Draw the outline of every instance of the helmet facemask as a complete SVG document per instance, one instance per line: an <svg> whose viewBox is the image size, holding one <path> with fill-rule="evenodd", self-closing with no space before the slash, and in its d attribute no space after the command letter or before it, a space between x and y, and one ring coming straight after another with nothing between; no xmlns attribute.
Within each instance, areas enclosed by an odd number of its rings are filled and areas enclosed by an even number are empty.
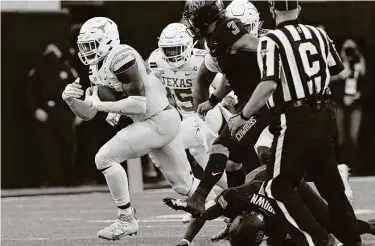
<svg viewBox="0 0 375 246"><path fill-rule="evenodd" d="M85 65L91 65L96 64L105 57L114 46L120 44L119 35L116 24L107 18L103 17L96 17L87 21L82 27L78 36L77 45L79 50L78 55L81 61Z"/></svg>
<svg viewBox="0 0 375 246"><path fill-rule="evenodd" d="M169 66L174 67L178 67L182 65L187 61L190 56L188 53L188 47L185 45L181 45L177 46L168 46L160 47L163 55L163 59ZM191 54L191 49L190 52Z"/></svg>
<svg viewBox="0 0 375 246"><path fill-rule="evenodd" d="M172 23L165 28L162 32L159 39L158 46L162 54L162 57L166 64L167 65L173 68L176 68L181 66L188 61L191 56L194 45L193 40L189 33L187 31L187 27L180 23Z"/></svg>

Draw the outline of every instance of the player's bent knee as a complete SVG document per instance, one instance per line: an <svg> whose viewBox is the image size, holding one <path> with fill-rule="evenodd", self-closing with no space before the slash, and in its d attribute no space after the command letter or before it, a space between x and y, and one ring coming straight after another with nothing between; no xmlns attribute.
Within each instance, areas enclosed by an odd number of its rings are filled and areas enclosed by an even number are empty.
<svg viewBox="0 0 375 246"><path fill-rule="evenodd" d="M225 170L229 172L237 171L238 170L242 168L242 164L240 163L234 162L230 160L228 160L226 164L226 166Z"/></svg>
<svg viewBox="0 0 375 246"><path fill-rule="evenodd" d="M210 154L222 154L226 156L227 157L229 157L229 149L226 147L224 145L215 143L211 148L210 150Z"/></svg>
<svg viewBox="0 0 375 246"><path fill-rule="evenodd" d="M105 146L103 146L98 152L95 157L95 163L98 170L100 171L109 167L115 163L116 163L113 158L109 156Z"/></svg>

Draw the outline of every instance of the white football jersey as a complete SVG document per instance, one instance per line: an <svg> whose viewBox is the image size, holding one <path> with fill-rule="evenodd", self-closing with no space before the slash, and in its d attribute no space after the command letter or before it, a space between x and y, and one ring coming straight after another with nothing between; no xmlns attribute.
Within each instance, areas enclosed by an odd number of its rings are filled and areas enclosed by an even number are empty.
<svg viewBox="0 0 375 246"><path fill-rule="evenodd" d="M102 63L100 62L94 65L90 65L89 72L89 78L92 84L99 85L105 85L118 91L122 86L122 82L119 81L113 72L123 65L135 59L137 64L139 73L145 86L146 102L146 112L142 115L133 115L129 116L135 121L142 121L151 117L164 110L164 108L168 106L169 102L167 98L167 94L165 88L158 78L157 78L152 74L147 74L147 70L143 59L137 51L130 46L121 44L112 49L104 59Z"/></svg>
<svg viewBox="0 0 375 246"><path fill-rule="evenodd" d="M180 67L176 68L172 68L166 64L167 63L163 60L162 53L159 49L154 50L151 54L148 60L149 66L153 73L159 78L166 88L168 92L173 98L176 104L178 110L184 118L192 116L195 112L193 106L193 93L196 81L198 75L198 71L205 57L209 53L205 50L193 48L193 53L189 60ZM222 74L218 73L214 80L221 80Z"/></svg>

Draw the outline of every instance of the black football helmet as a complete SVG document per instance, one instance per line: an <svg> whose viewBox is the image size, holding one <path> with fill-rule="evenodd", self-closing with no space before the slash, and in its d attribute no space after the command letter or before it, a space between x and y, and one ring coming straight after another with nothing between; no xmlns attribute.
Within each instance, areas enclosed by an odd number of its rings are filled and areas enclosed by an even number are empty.
<svg viewBox="0 0 375 246"><path fill-rule="evenodd" d="M264 216L257 212L253 211L251 212L244 212L236 217L230 225L229 230L229 240L232 246L242 246L246 245L251 246L257 246L261 244L263 240L265 234L266 226Z"/></svg>
<svg viewBox="0 0 375 246"><path fill-rule="evenodd" d="M199 38L205 37L208 33L208 25L213 23L220 19L220 18L225 17L225 8L223 2L220 0L190 0L186 1L184 10L183 15L183 19L184 23L188 28L188 33L194 37Z"/></svg>

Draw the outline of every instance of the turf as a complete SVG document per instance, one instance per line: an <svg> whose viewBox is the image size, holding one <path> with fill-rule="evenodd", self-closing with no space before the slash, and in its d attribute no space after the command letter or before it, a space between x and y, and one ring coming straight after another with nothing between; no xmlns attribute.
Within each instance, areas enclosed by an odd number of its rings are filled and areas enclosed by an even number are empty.
<svg viewBox="0 0 375 246"><path fill-rule="evenodd" d="M100 239L96 236L97 231L110 224L115 217L116 210L109 193L99 193L21 197L2 198L1 205L1 245L51 245L55 246L62 245L126 245L159 246L176 245L183 235L186 225L180 223L183 213L168 209L162 202L162 196L172 196L177 197L170 188L131 194L132 204L137 210L137 217L140 221L140 230L137 236L123 238L118 241L108 241ZM366 220L375 218L375 178L356 178L350 180L355 196L354 206L358 217ZM220 219L207 223L192 245L204 246L209 245L230 245L227 241L215 243L210 243L210 236L219 231L224 225L223 220ZM363 235L364 245L375 245L375 236Z"/></svg>

